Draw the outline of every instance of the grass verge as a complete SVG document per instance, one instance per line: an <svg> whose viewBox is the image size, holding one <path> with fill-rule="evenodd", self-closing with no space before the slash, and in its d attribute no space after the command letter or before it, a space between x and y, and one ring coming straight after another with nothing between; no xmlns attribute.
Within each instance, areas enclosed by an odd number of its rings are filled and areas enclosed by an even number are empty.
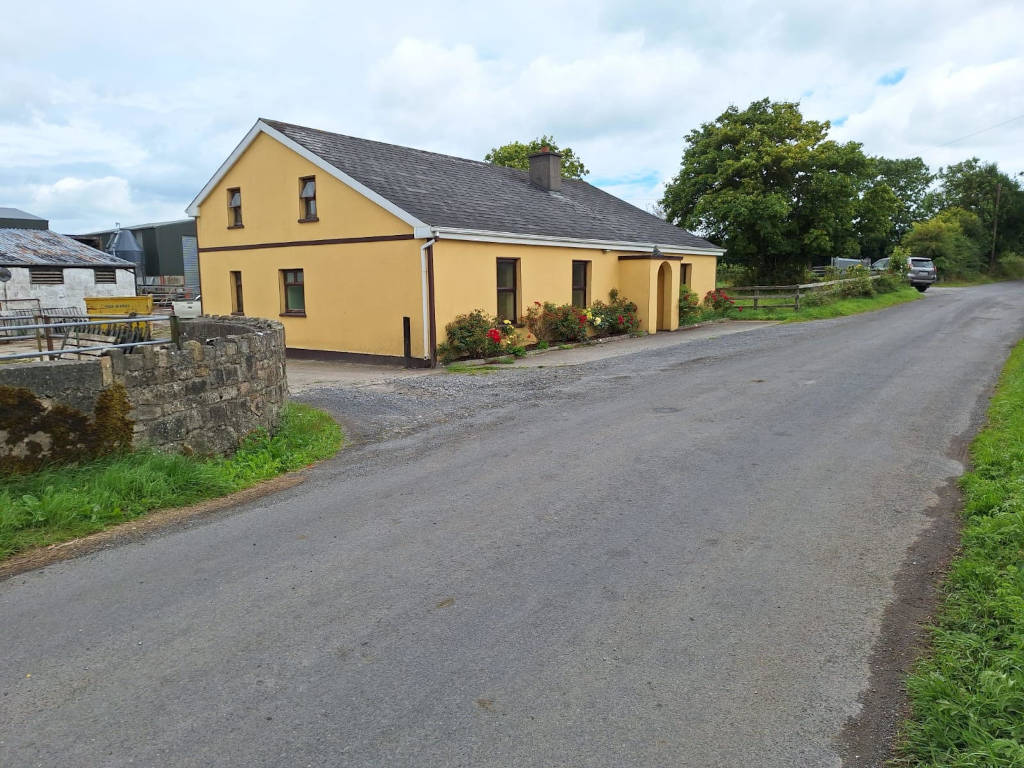
<svg viewBox="0 0 1024 768"><path fill-rule="evenodd" d="M334 454L343 442L340 428L328 414L303 404L289 403L283 411L280 427L273 437L261 431L250 435L232 457L204 459L145 451L109 457L84 465L49 468L33 474L0 479L0 560L32 547L65 541L93 533L156 509L186 505L238 491L279 474L302 468Z"/></svg>
<svg viewBox="0 0 1024 768"><path fill-rule="evenodd" d="M963 551L952 567L944 589L943 602L930 636L932 653L918 662L907 684L913 711L894 765L963 768L970 766L1024 766L1024 341L1012 352L988 411L988 424L971 445L972 470L960 480L965 497Z"/></svg>
<svg viewBox="0 0 1024 768"><path fill-rule="evenodd" d="M736 314L735 319L748 320L776 320L788 323L839 317L877 310L919 299L923 296L915 289L908 286L904 286L890 293L881 293L871 297L847 298L838 299L818 306L804 306L798 311L788 308L744 309L742 313Z"/></svg>

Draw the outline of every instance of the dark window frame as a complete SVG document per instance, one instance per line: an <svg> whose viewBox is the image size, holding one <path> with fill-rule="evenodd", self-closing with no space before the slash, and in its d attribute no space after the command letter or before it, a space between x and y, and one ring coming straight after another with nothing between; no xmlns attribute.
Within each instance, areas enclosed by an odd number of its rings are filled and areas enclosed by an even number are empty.
<svg viewBox="0 0 1024 768"><path fill-rule="evenodd" d="M231 301L232 309L231 314L237 316L244 316L243 286L242 281L242 274L241 270L232 270L229 272L230 278Z"/></svg>
<svg viewBox="0 0 1024 768"><path fill-rule="evenodd" d="M304 272L303 268L281 269L280 271L282 286L282 304L283 310L280 316L295 317L306 317L305 305ZM293 309L289 307L289 298L288 289L296 286L302 288L302 301L303 307L300 309ZM297 274L298 280L294 279Z"/></svg>
<svg viewBox="0 0 1024 768"><path fill-rule="evenodd" d="M589 304L590 292L590 280L591 266L592 262L588 260L573 260L571 268L571 292L570 296L572 306L582 309L586 309ZM576 279L577 274L576 265L583 265L583 280L582 284L577 284ZM575 294L579 291L583 294L582 304L577 304Z"/></svg>
<svg viewBox="0 0 1024 768"><path fill-rule="evenodd" d="M310 223L319 221L317 210L316 187L316 176L310 176L300 177L299 182L299 191L300 213L299 223ZM313 193L311 197L304 196L303 194L305 187L309 183L313 184Z"/></svg>
<svg viewBox="0 0 1024 768"><path fill-rule="evenodd" d="M64 267L29 267L30 285L63 285L65 281L64 278ZM59 275L59 279L53 279L53 278ZM36 279L40 277L44 279Z"/></svg>
<svg viewBox="0 0 1024 768"><path fill-rule="evenodd" d="M496 275L497 295L498 317L503 320L507 319L514 324L518 324L518 318L519 306L518 299L519 277L518 273L519 267L519 259L509 258L498 258L496 261ZM510 264L512 267L512 285L510 288L501 286L500 281L501 268L502 264ZM512 294L512 305L513 317L502 317L501 312L501 298L503 294Z"/></svg>
<svg viewBox="0 0 1024 768"><path fill-rule="evenodd" d="M235 187L227 189L228 201L228 229L234 229L243 228L241 192L240 187ZM238 197L238 202L237 206L232 204L234 197L237 193Z"/></svg>

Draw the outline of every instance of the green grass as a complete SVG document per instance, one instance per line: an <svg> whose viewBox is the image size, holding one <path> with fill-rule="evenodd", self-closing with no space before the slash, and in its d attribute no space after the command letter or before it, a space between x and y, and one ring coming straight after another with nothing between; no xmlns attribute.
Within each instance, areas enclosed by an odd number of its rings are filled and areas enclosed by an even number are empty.
<svg viewBox="0 0 1024 768"><path fill-rule="evenodd" d="M1019 343L1011 355L989 409L988 424L971 445L972 470L962 478L966 519L961 556L952 564L939 614L931 634L931 654L917 664L907 684L914 713L905 728L905 742L895 764L923 767L1024 766L1024 342Z"/></svg>
<svg viewBox="0 0 1024 768"><path fill-rule="evenodd" d="M36 473L0 479L0 559L32 547L69 540L104 529L156 509L186 505L238 491L279 474L298 469L335 454L342 442L341 429L328 414L302 404L290 403L284 409L278 432L273 437L262 431L250 435L234 455L227 458L198 458L144 451L101 459L86 465L49 468Z"/></svg>
<svg viewBox="0 0 1024 768"><path fill-rule="evenodd" d="M922 298L918 291L908 286L904 286L893 292L878 294L872 297L837 299L818 306L802 306L799 311L788 308L745 309L732 317L742 320L775 320L790 323L846 316L881 309Z"/></svg>

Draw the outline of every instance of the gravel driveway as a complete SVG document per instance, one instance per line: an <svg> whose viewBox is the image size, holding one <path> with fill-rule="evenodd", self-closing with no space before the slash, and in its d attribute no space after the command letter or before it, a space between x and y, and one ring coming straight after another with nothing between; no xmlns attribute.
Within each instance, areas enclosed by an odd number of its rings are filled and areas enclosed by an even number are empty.
<svg viewBox="0 0 1024 768"><path fill-rule="evenodd" d="M338 413L361 442L310 472L307 483L190 527L0 582L0 764L102 766L832 766L881 764L884 717L892 703L891 642L906 626L955 530L950 485L1007 352L1024 331L1024 291L1019 283L930 291L923 300L862 316L764 329L565 368L503 371L489 376L423 376L384 386L310 391L303 399Z"/></svg>

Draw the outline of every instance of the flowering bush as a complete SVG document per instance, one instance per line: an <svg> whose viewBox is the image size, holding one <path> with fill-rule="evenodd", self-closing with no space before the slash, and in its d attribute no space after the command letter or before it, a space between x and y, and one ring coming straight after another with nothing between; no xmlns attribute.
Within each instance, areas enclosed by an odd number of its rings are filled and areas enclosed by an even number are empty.
<svg viewBox="0 0 1024 768"><path fill-rule="evenodd" d="M502 321L495 317L487 317L482 310L475 310L467 314L460 315L446 326L447 343L438 344L438 355L442 363L446 364L461 358L493 357L508 353L517 354L517 339L513 325L507 320Z"/></svg>
<svg viewBox="0 0 1024 768"><path fill-rule="evenodd" d="M527 310L525 318L526 325L538 340L538 344L556 342L580 342L589 337L635 332L639 329L636 304L620 297L614 289L609 295L609 302L595 301L589 308L580 308L569 304L559 305L549 302L536 302Z"/></svg>
<svg viewBox="0 0 1024 768"><path fill-rule="evenodd" d="M707 292L703 302L705 307L723 316L728 316L729 312L734 308L735 302L722 288L717 289Z"/></svg>
<svg viewBox="0 0 1024 768"><path fill-rule="evenodd" d="M616 289L611 289L608 302L596 301L592 303L590 310L594 334L598 336L640 332L640 325L636 304L620 296Z"/></svg>

